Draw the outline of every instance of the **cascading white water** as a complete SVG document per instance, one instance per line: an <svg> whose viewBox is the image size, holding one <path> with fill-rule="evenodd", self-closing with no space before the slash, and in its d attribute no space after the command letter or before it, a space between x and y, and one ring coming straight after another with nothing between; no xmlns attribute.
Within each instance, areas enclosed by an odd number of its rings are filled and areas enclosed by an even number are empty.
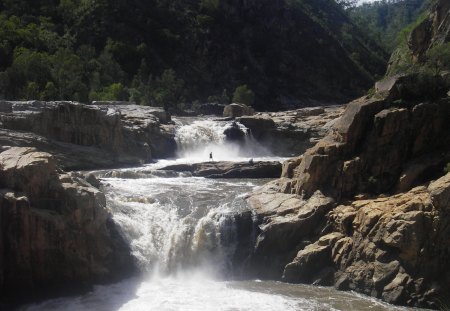
<svg viewBox="0 0 450 311"><path fill-rule="evenodd" d="M236 236L233 219L234 214L245 208L245 203L240 195L243 190L251 190L256 184L249 182L233 182L195 178L174 177L169 178L122 179L110 178L104 179L107 184L104 189L115 219L129 243L142 271L155 271L163 273L172 272L189 267L209 267L216 272L223 272L230 263L229 257L233 255Z"/></svg>
<svg viewBox="0 0 450 311"><path fill-rule="evenodd" d="M213 159L221 161L228 160L242 160L257 157L268 157L272 154L265 148L254 140L246 127L238 122L226 121L215 121L211 119L196 120L192 123L184 124L180 122L179 126L176 132L176 139L178 150L177 154L179 158L194 161L208 161L210 152L213 154ZM245 136L242 142L231 142L226 140L225 130L233 126L234 123Z"/></svg>
<svg viewBox="0 0 450 311"><path fill-rule="evenodd" d="M232 260L238 237L234 218L237 213L246 209L244 194L265 182L258 180L210 180L192 177L174 172L164 174L157 170L162 165L157 163L142 168L126 169L110 174L99 172L107 199L107 204L124 238L128 242L142 272L142 277L129 279L112 285L98 286L91 292L78 297L53 299L42 303L24 307L23 310L113 311L184 310L198 311L227 310L344 310L348 311L365 310L379 311L392 310L391 306L350 293L343 293L330 289L255 280L245 281L230 281L228 272L232 271ZM239 160L252 152L236 144L226 144L223 133L229 123L207 120L203 121L186 122L178 128L177 139L181 149L179 161L208 160L209 152L213 152L215 159ZM257 151L256 155L263 155L262 149ZM168 164L174 161L163 161Z"/></svg>

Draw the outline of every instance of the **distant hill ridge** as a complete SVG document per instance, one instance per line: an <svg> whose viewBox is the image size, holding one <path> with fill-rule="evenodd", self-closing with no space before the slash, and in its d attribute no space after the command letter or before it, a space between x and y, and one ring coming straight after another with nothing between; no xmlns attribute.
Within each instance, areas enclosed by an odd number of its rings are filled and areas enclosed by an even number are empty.
<svg viewBox="0 0 450 311"><path fill-rule="evenodd" d="M139 103L159 105L167 103L173 105L195 101L229 101L236 87L245 84L257 95L254 106L263 111L321 102L343 101L361 94L373 84L374 77L384 74L387 55L361 31L356 28L341 7L332 0L205 0L148 1L140 0L88 1L74 0L56 1L4 0L0 4L0 99L78 100L85 102L91 100L133 100Z"/></svg>

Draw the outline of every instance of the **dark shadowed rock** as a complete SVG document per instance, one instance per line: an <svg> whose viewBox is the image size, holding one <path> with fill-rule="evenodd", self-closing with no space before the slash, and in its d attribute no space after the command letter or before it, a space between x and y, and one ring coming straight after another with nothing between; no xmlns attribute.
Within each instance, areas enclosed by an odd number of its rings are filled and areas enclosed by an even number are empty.
<svg viewBox="0 0 450 311"><path fill-rule="evenodd" d="M224 111L225 105L214 103L204 103L206 104L202 104L195 110L200 114L207 115L211 115L222 116Z"/></svg>
<svg viewBox="0 0 450 311"><path fill-rule="evenodd" d="M246 133L242 130L236 122L233 122L229 127L224 130L224 134L226 138L227 141L241 142L245 140Z"/></svg>
<svg viewBox="0 0 450 311"><path fill-rule="evenodd" d="M185 164L177 164L164 167L159 170L183 172L190 172L194 176L210 178L276 178L280 176L281 170L281 163L277 162L252 162L254 163L246 162L201 162L203 163Z"/></svg>

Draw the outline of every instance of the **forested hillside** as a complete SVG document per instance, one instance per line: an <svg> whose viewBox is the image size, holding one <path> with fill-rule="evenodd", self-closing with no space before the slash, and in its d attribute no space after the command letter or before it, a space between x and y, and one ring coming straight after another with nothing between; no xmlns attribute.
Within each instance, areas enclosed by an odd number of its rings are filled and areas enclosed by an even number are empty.
<svg viewBox="0 0 450 311"><path fill-rule="evenodd" d="M369 3L365 3L350 10L350 15L357 25L363 29L388 52L392 52L398 45L400 40L404 40L407 35L412 30L412 24L418 19L421 14L425 16L428 8L430 7L431 0L381 0Z"/></svg>
<svg viewBox="0 0 450 311"><path fill-rule="evenodd" d="M384 73L387 54L364 33L355 27L340 5L332 0L178 0L171 1L155 0L2 0L0 6L0 98L13 99L72 100L87 102L93 100L131 100L141 104L171 106L208 101L229 102L235 89L245 84L255 95L254 106L258 109L270 110L310 104L313 99L324 102L341 101L360 95L371 86L375 77Z"/></svg>

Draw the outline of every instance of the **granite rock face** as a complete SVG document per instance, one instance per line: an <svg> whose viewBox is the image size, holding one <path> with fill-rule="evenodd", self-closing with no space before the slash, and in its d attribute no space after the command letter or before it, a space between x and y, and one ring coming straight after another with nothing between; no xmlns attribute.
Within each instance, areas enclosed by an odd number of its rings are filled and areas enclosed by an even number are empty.
<svg viewBox="0 0 450 311"><path fill-rule="evenodd" d="M317 191L307 200L297 195L283 193L287 179L276 180L249 196L248 201L254 214L253 219L259 224L252 234L256 236L248 262L249 271L255 276L269 278L281 278L286 282L303 283L327 286L334 286L341 290L352 290L372 296L394 304L435 308L440 308L439 304L446 296L450 289L450 274L447 267L450 250L450 213L450 173L427 186L420 186L403 193L387 196L376 196L372 198L358 198L352 201L338 202Z"/></svg>
<svg viewBox="0 0 450 311"><path fill-rule="evenodd" d="M403 182L404 178L409 178L409 187L420 184L433 176L441 175L444 164L448 162L450 138L450 98L445 98L432 102L423 102L401 101L400 105L394 104L391 100L376 98L361 98L349 104L343 116L334 124L331 133L304 154L301 162L297 168L291 192L308 197L319 189L324 193L338 199L349 198L358 193L389 193L396 190L401 185L402 190L408 190ZM411 168L419 162L423 162L423 166L418 173ZM427 162L423 160L431 158L435 160ZM440 161L436 159L436 154L440 156Z"/></svg>
<svg viewBox="0 0 450 311"><path fill-rule="evenodd" d="M86 105L73 102L16 102L0 101L0 143L4 146L35 147L54 154L60 165L66 169L84 169L136 164L147 162L155 158L173 155L176 147L173 126L169 124L170 116L161 109L134 105L130 104L124 105L106 102L101 105Z"/></svg>
<svg viewBox="0 0 450 311"><path fill-rule="evenodd" d="M325 136L335 120L342 115L345 106L333 106L306 108L282 112L266 113L258 113L253 116L245 116L235 119L248 128L253 138L264 146L278 155L285 156L294 156L304 153L307 149L312 147L316 142Z"/></svg>
<svg viewBox="0 0 450 311"><path fill-rule="evenodd" d="M75 173L64 173L58 169L56 161L50 154L30 148L13 147L0 154L0 303L16 303L48 296L65 294L89 288L92 283L111 281L131 274L135 268L129 249L116 230L107 209L104 194Z"/></svg>
<svg viewBox="0 0 450 311"><path fill-rule="evenodd" d="M450 99L444 95L434 100L415 99L403 84L413 78L402 79L380 86L377 94L371 97L363 97L348 104L343 115L331 124L328 134L302 155L284 163L281 178L250 194L248 200L257 228L253 233L255 237L248 261L253 274L261 277L280 278L286 281L332 286L343 290L354 290L394 304L438 308L440 301L447 299L450 291L450 275L447 268L450 249L450 173L442 177L445 167L450 161Z"/></svg>

